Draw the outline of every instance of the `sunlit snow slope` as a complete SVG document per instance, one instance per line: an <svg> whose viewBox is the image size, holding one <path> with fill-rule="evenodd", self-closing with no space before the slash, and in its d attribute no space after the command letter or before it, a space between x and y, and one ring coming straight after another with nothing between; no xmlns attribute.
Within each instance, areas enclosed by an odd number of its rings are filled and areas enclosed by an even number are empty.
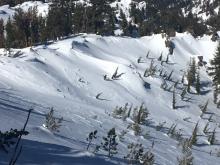
<svg viewBox="0 0 220 165"><path fill-rule="evenodd" d="M155 76L143 77L145 69L149 67L153 59L158 71L162 69L168 74L173 71L172 82L168 82L168 86L172 86L176 80L181 82L182 76L187 70L191 57L203 56L206 63L212 58L218 42L212 42L208 36L200 39L194 39L190 34L179 34L172 39L175 44L174 54L170 56L168 64L159 62L158 58L162 52L164 61L169 50L165 46L165 39L160 35L155 35L138 39L122 37L104 37L93 35L81 35L53 43L49 45L22 49L20 53L13 57L4 56L4 51L0 50L1 54L0 61L0 130L4 131L13 128L22 128L29 108L34 108L27 129L31 133L23 141L23 151L17 164L48 164L66 164L70 165L99 164L128 164L123 158L127 153L127 144L132 142L143 143L146 150L154 140L155 145L152 151L155 155L156 164L177 165L177 159L181 154L181 149L177 147L178 142L166 135L166 131L156 131L155 127L160 123L164 122L167 129L174 123L178 124L176 128L181 129L184 137L190 137L195 124L199 121L199 138L198 145L193 147L194 163L198 165L220 164L220 158L216 155L219 150L219 145L209 145L206 137L202 131L211 114L213 114L212 121L209 126L210 130L216 129L217 140L220 140L219 128L220 112L212 102L212 86L211 79L207 74L205 66L200 68L202 91L202 95L186 94L193 99L189 102L181 101L180 96L183 87L180 82L176 88L178 109L174 110L171 108L172 102L172 92L165 91L160 88L163 81L157 71ZM135 107L144 103L150 112L150 122L148 126L142 126L143 134L149 133L147 140L142 136L136 136L127 127L131 120L124 121L111 117L111 113L116 106L123 106L126 102ZM86 151L86 137L91 131L98 130L98 139L93 142L99 145L103 137L114 126L118 134L124 130L128 130L124 140L118 143L119 152L113 159L108 159L105 152L101 151L96 155ZM59 133L52 133L43 127L45 120L45 114L54 106L55 116L65 118ZM111 77L118 66L118 73L124 73L118 80L110 81L104 81L103 75ZM209 98L210 102L207 115L200 119L201 112L199 105L204 105ZM7 164L10 155L0 156L0 164ZM141 63L136 62L141 56ZM100 93L99 100L95 97ZM13 54L20 50L13 50ZM145 57L149 51L149 57Z"/></svg>

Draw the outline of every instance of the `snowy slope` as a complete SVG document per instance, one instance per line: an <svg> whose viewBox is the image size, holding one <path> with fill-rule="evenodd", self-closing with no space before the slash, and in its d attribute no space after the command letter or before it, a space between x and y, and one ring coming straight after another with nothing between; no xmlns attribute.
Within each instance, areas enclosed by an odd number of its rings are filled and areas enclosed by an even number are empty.
<svg viewBox="0 0 220 165"><path fill-rule="evenodd" d="M211 41L210 37L206 36L200 39L194 39L190 34L179 34L172 39L176 46L174 53L170 58L169 63L162 66L157 59L162 52L164 61L169 50L164 45L165 40L160 34L137 39L122 37L102 37L94 35L83 35L77 36L45 46L21 49L22 55L13 58L4 55L4 50L0 50L1 54L0 59L0 130L7 130L11 128L22 128L29 108L34 108L27 130L31 133L23 141L24 148L18 164L78 164L82 165L87 164L127 164L123 157L128 153L127 144L132 142L143 143L146 150L154 140L155 144L153 151L157 164L173 165L177 164L177 157L181 155L180 148L177 147L178 142L166 135L166 131L173 123L177 123L182 132L184 137L189 137L197 121L199 121L199 146L192 146L195 165L218 165L220 160L216 155L219 150L219 145L208 146L207 138L202 131L210 115L214 113L213 120L210 124L210 130L217 128L216 138L220 141L219 126L220 112L212 102L212 88L211 79L207 75L205 67L201 67L202 95L188 94L192 99L190 103L181 101L180 96L182 85L177 86L177 103L179 108L175 110L171 109L172 101L172 92L165 91L159 87L163 81L157 72L155 76L143 78L144 71L150 64L152 58L159 69L163 69L168 73L175 71L171 79L181 81L183 73L187 68L191 57L204 56L204 60L208 62L213 56L217 43ZM116 106L122 106L126 103L135 106L140 106L143 101L150 112L150 122L148 126L142 126L143 134L149 133L147 140L142 136L135 136L133 132L127 127L131 120L124 121L111 117L111 113ZM98 145L111 127L115 127L118 134L124 130L128 131L123 142L119 142L119 154L110 160L106 156L103 150L96 155L86 151L86 137L91 131L98 130L98 139L94 142ZM60 131L61 132L53 134L43 127L45 120L45 114L49 112L49 107L54 107L56 116L65 118ZM104 74L111 77L118 66L120 73L126 73L118 80L106 82L103 78ZM205 103L209 99L210 101L208 112L204 118L200 118L201 112L198 106ZM164 131L156 131L156 126L161 122L166 122ZM0 157L0 164L6 164L10 156ZM142 62L137 64L137 59L141 57ZM100 100L95 97L101 92ZM173 82L168 82L169 86L173 86ZM145 57L149 51L149 58Z"/></svg>

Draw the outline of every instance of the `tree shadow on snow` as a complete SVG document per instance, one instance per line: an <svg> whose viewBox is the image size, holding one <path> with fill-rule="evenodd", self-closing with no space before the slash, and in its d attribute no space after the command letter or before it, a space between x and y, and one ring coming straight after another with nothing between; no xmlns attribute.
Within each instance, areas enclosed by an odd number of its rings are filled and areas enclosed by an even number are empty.
<svg viewBox="0 0 220 165"><path fill-rule="evenodd" d="M23 149L21 155L16 165L28 165L32 164L47 165L99 165L97 164L104 165L113 165L118 164L123 161L123 159L115 158L111 159L118 162L116 163L108 161L106 157L100 157L100 155L93 156L93 155L85 151L86 152L77 151L65 146L34 141L24 139L23 141L22 139ZM0 164L2 165L7 164L10 159L10 154L0 153L0 155L4 154L5 155L0 157Z"/></svg>

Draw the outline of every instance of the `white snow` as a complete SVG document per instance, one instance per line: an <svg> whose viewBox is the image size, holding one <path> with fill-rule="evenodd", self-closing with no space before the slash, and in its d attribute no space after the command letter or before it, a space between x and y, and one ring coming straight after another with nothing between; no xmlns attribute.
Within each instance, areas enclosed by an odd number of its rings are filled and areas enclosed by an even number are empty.
<svg viewBox="0 0 220 165"><path fill-rule="evenodd" d="M34 109L27 127L30 134L23 139L23 150L18 162L19 165L29 164L84 165L93 165L128 164L123 158L127 153L127 144L132 142L144 144L145 149L150 148L152 141L156 142L153 151L155 155L156 164L171 165L177 165L177 157L181 155L181 150L177 146L178 142L168 136L165 131L156 131L155 127L160 123L166 122L165 126L167 130L173 123L178 123L177 128L183 130L183 136L189 138L197 121L199 121L199 145L192 148L195 165L220 165L220 160L217 154L220 150L219 146L220 136L220 112L213 103L212 82L206 71L206 67L200 67L202 86L202 95L188 94L192 98L192 102L181 101L180 96L182 85L178 85L176 92L178 109L174 111L171 107L172 103L172 92L165 91L159 87L163 81L157 71L156 76L143 78L143 74L153 58L158 69L162 69L168 73L174 71L172 77L174 81L181 80L183 73L187 71L189 63L191 57L203 56L208 65L216 50L217 42L211 41L210 35L195 39L188 32L171 38L175 44L174 55L170 56L169 64L162 64L157 60L162 52L164 61L169 51L165 46L165 39L160 35L153 35L140 38L118 37L105 37L84 34L50 44L46 46L43 45L19 50L13 50L12 55L21 50L22 54L15 58L6 55L4 50L0 48L0 130L4 131L14 128L21 129L27 116L27 111L30 107ZM149 133L147 140L142 136L135 136L133 131L127 129L128 124L133 122L130 118L125 121L111 117L111 113L116 106L123 106L126 102L135 107L144 103L150 112L151 123L147 126L142 126L143 134ZM124 130L128 130L124 142L119 142L119 153L112 159L107 158L105 152L101 151L97 154L92 153L95 146L91 147L90 152L86 151L87 136L91 131L98 130L98 139L93 142L98 145L111 127L115 127L118 134ZM21 8L26 11L31 7L37 6L38 14L46 15L48 11L48 4L37 1L30 1L12 8L7 5L0 7L0 17L5 21L14 14L16 8ZM45 115L52 106L55 110L55 116L65 118L59 133L53 133L45 128ZM202 131L208 120L210 114L214 114L209 127L211 132L216 127L216 137L219 144L210 146L205 135ZM114 6L118 5L124 12L129 21L129 11L131 0L122 0L111 4ZM105 81L103 75L111 77L118 66L118 73L125 73L119 80ZM209 98L208 113L201 119L199 105L204 105ZM0 164L6 164L11 156L1 153ZM122 30L116 30L115 34L120 35ZM100 100L96 99L97 94L101 93ZM139 7L144 7L145 3L139 3ZM174 82L168 82L168 86L172 86ZM136 61L141 57L142 64ZM199 7L193 11L199 13ZM149 51L149 58L145 58ZM206 20L206 16L201 16Z"/></svg>
<svg viewBox="0 0 220 165"><path fill-rule="evenodd" d="M210 114L205 114L204 118L200 118L201 112L198 106L210 100L208 111L214 114L213 120L210 124L210 130L217 128L216 136L220 141L219 126L220 112L212 102L212 89L211 78L207 75L205 66L200 68L202 86L202 95L187 94L192 98L192 102L184 102L180 100L181 84L177 89L177 103L179 107L176 111L172 109L172 93L165 91L160 88L162 80L158 75L145 78L138 76L144 74L145 69L150 65L151 59L146 58L147 52L150 52L149 58L153 58L158 69L163 69L168 73L174 70L173 81L181 80L184 71L186 71L191 57L204 56L204 60L209 62L215 52L217 42L212 42L209 36L198 39L193 38L190 34L185 33L176 35L172 40L175 44L174 54L170 58L170 64L161 65L157 59L163 51L163 60L165 60L168 50L161 35L156 35L139 38L115 37L103 37L95 35L80 35L45 46L21 49L22 55L15 58L5 56L4 51L0 49L0 119L1 123L0 130L4 131L13 128L22 128L29 108L34 108L27 129L30 133L23 141L23 152L17 164L78 164L82 165L87 164L127 164L122 158L127 154L127 144L132 142L144 144L145 148L149 148L154 140L156 145L153 150L157 164L172 165L177 164L177 157L181 155L180 148L177 147L178 142L166 135L164 131L156 131L155 127L160 123L166 122L165 127L169 128L173 123L177 123L179 129L183 129L183 137L189 137L197 121L199 121L199 135L199 141L200 145L192 147L195 165L218 165L220 160L216 155L219 149L219 145L207 146L207 139L202 131ZM119 143L119 154L111 160L105 157L106 153L102 151L97 155L86 151L86 137L91 131L98 130L98 138L94 143L99 144L110 128L115 127L118 134L126 129L131 120L123 121L109 116L116 106L122 106L126 103L135 106L140 106L143 101L150 112L151 123L147 126L142 126L143 134L148 132L150 137L146 139L141 136L135 136L131 130L125 135L125 141ZM49 107L54 107L56 116L65 118L59 133L54 134L43 127L45 120L45 113L49 112ZM110 78L118 66L118 73L125 73L119 80L111 81L106 81L102 78L106 73ZM5 164L10 156L0 157L0 164ZM142 57L143 63L137 63L138 57ZM95 96L101 92L100 98L105 100L98 100ZM150 84L149 88L144 87L145 82ZM168 82L169 87L174 84L172 82Z"/></svg>

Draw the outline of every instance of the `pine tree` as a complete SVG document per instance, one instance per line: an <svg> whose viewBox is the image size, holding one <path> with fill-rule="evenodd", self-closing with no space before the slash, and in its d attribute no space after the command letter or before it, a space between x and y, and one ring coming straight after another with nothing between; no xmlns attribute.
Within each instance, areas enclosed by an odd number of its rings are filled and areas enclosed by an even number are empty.
<svg viewBox="0 0 220 165"><path fill-rule="evenodd" d="M144 124L142 123L146 122L147 117L149 116L149 112L147 108L144 107L144 104L142 104L139 108L135 108L133 112L133 119L135 123L140 124Z"/></svg>
<svg viewBox="0 0 220 165"><path fill-rule="evenodd" d="M56 118L54 115L54 111L53 106L50 110L50 112L46 114L45 119L46 120L44 125L43 126L49 130L53 132L59 132L59 128L61 127L61 124L63 120L62 116L61 118Z"/></svg>
<svg viewBox="0 0 220 165"><path fill-rule="evenodd" d="M9 18L7 22L5 30L6 30L6 49L9 50L11 50L9 49L15 46L15 40L16 40L14 27L12 23L11 18Z"/></svg>
<svg viewBox="0 0 220 165"><path fill-rule="evenodd" d="M201 112L202 110L202 115L201 116L205 113L207 112L208 104L209 104L209 100L207 100L205 104L206 105L200 106Z"/></svg>
<svg viewBox="0 0 220 165"><path fill-rule="evenodd" d="M172 106L173 110L174 109L178 108L176 106L176 95L175 90L174 88L173 93Z"/></svg>
<svg viewBox="0 0 220 165"><path fill-rule="evenodd" d="M5 47L5 43L4 30L4 24L3 19L0 19L0 48L4 48Z"/></svg>
<svg viewBox="0 0 220 165"><path fill-rule="evenodd" d="M172 70L167 78L167 80L171 81L173 79L171 79L173 72Z"/></svg>
<svg viewBox="0 0 220 165"><path fill-rule="evenodd" d="M184 84L185 74L186 73L184 73L181 79L181 83Z"/></svg>
<svg viewBox="0 0 220 165"><path fill-rule="evenodd" d="M37 9L35 6L33 9L29 9L28 14L29 14L31 19L30 24L30 41L29 46L33 46L32 45L39 42L40 40L40 24L41 16L38 17L37 13Z"/></svg>
<svg viewBox="0 0 220 165"><path fill-rule="evenodd" d="M219 94L218 86L220 85L220 42L217 48L217 50L215 54L214 58L211 62L211 67L208 68L210 72L209 73L210 76L212 76L213 84L215 88L214 95L214 103L217 103L217 98Z"/></svg>
<svg viewBox="0 0 220 165"><path fill-rule="evenodd" d="M190 148L193 144L194 146L197 142L197 138L198 134L197 136L198 130L198 121L196 125L194 128L192 135L190 139Z"/></svg>
<svg viewBox="0 0 220 165"><path fill-rule="evenodd" d="M213 87L214 88L213 93L213 100L214 104L217 104L218 102L218 97L219 89L218 84L214 82Z"/></svg>
<svg viewBox="0 0 220 165"><path fill-rule="evenodd" d="M129 35L128 28L128 23L125 15L123 11L122 10L121 8L120 10L120 20L119 24L120 24L122 31L123 29L123 33L126 37L127 36Z"/></svg>
<svg viewBox="0 0 220 165"><path fill-rule="evenodd" d="M198 71L196 79L196 88L197 94L200 94L201 92L201 88L200 90L201 86L200 77L200 73Z"/></svg>
<svg viewBox="0 0 220 165"><path fill-rule="evenodd" d="M124 157L128 160L128 164L132 164L135 163L135 164L140 162L140 160L144 153L144 149L142 144L136 144L132 143L127 146L128 147L129 153Z"/></svg>
<svg viewBox="0 0 220 165"><path fill-rule="evenodd" d="M195 58L192 58L192 60L190 64L190 66L187 73L187 78L188 82L187 87L187 92L190 92L190 88L194 83L196 79L196 65Z"/></svg>
<svg viewBox="0 0 220 165"><path fill-rule="evenodd" d="M14 32L16 36L16 43L15 47L20 48L26 47L29 46L30 36L30 23L31 19L29 14L28 12L24 12L20 7L19 9L17 9L13 17L14 21L15 30Z"/></svg>
<svg viewBox="0 0 220 165"><path fill-rule="evenodd" d="M111 128L113 129L110 129L107 135L107 137L103 137L104 142L101 143L102 146L104 150L108 152L108 157L111 157L115 154L117 154L117 146L118 144L116 140L117 135L116 134L115 128Z"/></svg>
<svg viewBox="0 0 220 165"><path fill-rule="evenodd" d="M168 54L165 62L168 63L169 61L169 54Z"/></svg>
<svg viewBox="0 0 220 165"><path fill-rule="evenodd" d="M133 123L131 127L134 132L134 135L137 136L141 135L142 131L142 130L139 124L137 123Z"/></svg>
<svg viewBox="0 0 220 165"><path fill-rule="evenodd" d="M159 55L158 61L162 61L163 56L162 52L160 56Z"/></svg>
<svg viewBox="0 0 220 165"><path fill-rule="evenodd" d="M89 150L89 148L93 140L97 138L97 136L96 136L98 131L96 130L94 131L89 133L89 134L86 140L88 141L87 150Z"/></svg>
<svg viewBox="0 0 220 165"><path fill-rule="evenodd" d="M181 100L185 100L184 99L187 93L187 87L185 87L182 92L181 95Z"/></svg>

